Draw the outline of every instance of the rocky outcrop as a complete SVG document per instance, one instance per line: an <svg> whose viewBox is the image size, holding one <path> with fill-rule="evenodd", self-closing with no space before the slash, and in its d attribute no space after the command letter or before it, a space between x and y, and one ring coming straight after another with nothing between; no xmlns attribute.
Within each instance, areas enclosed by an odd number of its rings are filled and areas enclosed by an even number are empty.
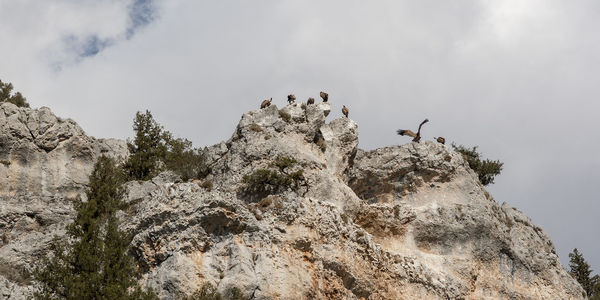
<svg viewBox="0 0 600 300"><path fill-rule="evenodd" d="M0 109L0 299L26 299L31 297L32 288L26 286L31 283L29 272L39 257L45 253L48 243L54 235L64 235L64 225L72 220L74 211L70 200L82 195L97 157L103 154L122 160L128 156L126 142L113 139L97 139L87 136L84 132L73 120L57 118L46 106L39 109L20 108L10 103L2 103Z"/></svg>
<svg viewBox="0 0 600 300"><path fill-rule="evenodd" d="M368 151L358 150L357 124L347 117L325 122L331 106L327 103L306 106L296 103L279 110L275 105L244 114L231 138L205 150L211 173L201 181L184 182L168 171L147 182L130 182L126 185L129 208L120 213L123 228L134 233L132 248L143 273L142 283L153 287L163 299L176 299L210 283L225 295L236 286L247 299L580 299L583 290L561 266L549 236L521 213L505 204L500 205L487 193L461 156L443 145L426 141ZM297 162L294 170L303 170L303 184L266 196L258 196L249 192L243 177L261 169L269 169L276 157L293 157ZM11 248L10 258L20 255L28 268L34 258L43 255L49 232L60 233L60 223L38 229L35 221L21 221L20 231L40 237L2 245L2 258ZM70 215L45 209L46 219L68 219ZM21 294L26 295L32 288L11 278L9 286L19 286ZM44 204L45 198L36 195L27 199ZM0 292L12 296L18 294L0 286ZM14 207L29 207L8 197Z"/></svg>

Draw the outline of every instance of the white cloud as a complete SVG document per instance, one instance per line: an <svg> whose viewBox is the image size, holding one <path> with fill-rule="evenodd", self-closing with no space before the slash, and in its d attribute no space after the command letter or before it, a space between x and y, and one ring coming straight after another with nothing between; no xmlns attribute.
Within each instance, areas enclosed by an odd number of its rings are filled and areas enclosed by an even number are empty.
<svg viewBox="0 0 600 300"><path fill-rule="evenodd" d="M136 110L151 109L158 120L173 132L189 138L201 146L228 139L241 113L257 107L262 99L271 97L281 107L287 94L293 92L301 99L317 96L320 90L329 91L334 107L333 117L339 116L342 103L350 107L350 116L359 122L361 147L368 148L408 142L394 134L398 127L415 127L425 116L431 120L424 129L426 138L441 135L460 144L479 145L484 155L505 161L505 170L490 189L498 201L505 201L525 211L536 222L549 230L564 262L571 247L577 247L588 253L600 253L600 244L585 239L599 223L584 228L582 221L598 209L593 193L577 184L600 179L584 166L599 166L597 129L600 109L597 85L600 48L598 6L594 1L552 1L530 0L499 1L324 1L157 1L160 17L128 40L126 35L131 25L130 9L135 1L6 1L0 2L0 79L11 82L36 106L47 105L61 116L75 118L90 135L122 137L130 136L132 119ZM76 59L81 48L64 49L64 37L73 36L84 42L89 36L119 40L94 56ZM583 211L557 209L570 193L578 205L594 208ZM551 225L558 219L573 228L581 226L581 237L575 240L571 232ZM52 70L52 62L67 62L59 73ZM600 256L589 256L592 266L600 266ZM565 194L553 193L555 187L561 187Z"/></svg>

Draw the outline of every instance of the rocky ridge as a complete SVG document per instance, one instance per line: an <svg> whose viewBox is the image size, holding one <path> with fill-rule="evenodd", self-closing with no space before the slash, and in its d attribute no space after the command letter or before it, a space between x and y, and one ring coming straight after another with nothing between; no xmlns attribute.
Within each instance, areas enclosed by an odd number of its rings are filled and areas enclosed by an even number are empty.
<svg viewBox="0 0 600 300"><path fill-rule="evenodd" d="M274 105L244 114L231 138L206 149L212 172L200 182L183 182L174 174L166 172L149 181L127 183L127 199L132 205L120 214L123 228L134 232L133 251L144 274L142 282L158 291L162 299L174 299L198 289L206 282L213 284L224 296L235 286L249 299L578 299L583 291L561 266L550 238L526 216L506 204L499 205L485 190L459 154L440 144L427 141L367 151L358 149L358 125L349 118L338 118L328 123L329 103L307 105L296 103L279 109ZM5 265L26 272L40 255L44 255L48 242L74 215L66 199L82 192L96 157L101 153L123 158L127 155L124 141L98 140L86 136L74 122L54 117L48 109L30 110L5 104L0 107L0 158L11 162L0 166L0 179L9 183L0 189L0 232L3 237L0 254ZM295 191L291 189L264 198L245 193L243 176L268 167L277 156L294 157L303 171L305 184ZM33 288L30 281L0 269L0 297L15 299L28 298Z"/></svg>

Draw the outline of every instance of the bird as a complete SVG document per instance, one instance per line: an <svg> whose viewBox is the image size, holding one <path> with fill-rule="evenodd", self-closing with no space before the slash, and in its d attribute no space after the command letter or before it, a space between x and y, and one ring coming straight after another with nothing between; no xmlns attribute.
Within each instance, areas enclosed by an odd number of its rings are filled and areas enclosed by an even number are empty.
<svg viewBox="0 0 600 300"><path fill-rule="evenodd" d="M420 141L421 137L420 133L422 125L428 122L430 120L426 119L419 125L419 126L418 130L416 134L410 130L404 130L398 129L397 132L398 134L403 136L407 135L413 137L413 142L417 142L418 143Z"/></svg>
<svg viewBox="0 0 600 300"><path fill-rule="evenodd" d="M288 103L291 104L295 102L296 98L296 96L292 94L288 95Z"/></svg>
<svg viewBox="0 0 600 300"><path fill-rule="evenodd" d="M320 96L323 100L323 102L327 102L328 100L328 94L322 91L320 92Z"/></svg>
<svg viewBox="0 0 600 300"><path fill-rule="evenodd" d="M260 108L262 109L267 107L271 105L272 99L271 97L270 99L262 101Z"/></svg>
<svg viewBox="0 0 600 300"><path fill-rule="evenodd" d="M440 144L445 144L445 138L441 137L436 137L438 138L435 138L437 142L442 143Z"/></svg>
<svg viewBox="0 0 600 300"><path fill-rule="evenodd" d="M349 112L348 108L344 105L342 109L342 113L348 118L348 114Z"/></svg>
<svg viewBox="0 0 600 300"><path fill-rule="evenodd" d="M308 105L313 104L315 103L315 99L311 97L309 99L308 97L307 104Z"/></svg>

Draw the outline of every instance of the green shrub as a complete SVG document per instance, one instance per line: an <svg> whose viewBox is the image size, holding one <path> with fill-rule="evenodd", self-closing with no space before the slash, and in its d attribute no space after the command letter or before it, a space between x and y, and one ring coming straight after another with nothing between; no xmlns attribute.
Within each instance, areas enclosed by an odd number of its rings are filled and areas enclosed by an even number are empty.
<svg viewBox="0 0 600 300"><path fill-rule="evenodd" d="M242 180L245 185L244 191L250 194L263 197L271 194L275 194L283 191L287 189L291 189L297 191L301 183L305 181L302 169L292 171L297 164L296 160L290 157L283 156L279 156L269 165L269 169L259 169L248 175L244 175Z"/></svg>
<svg viewBox="0 0 600 300"><path fill-rule="evenodd" d="M472 170L477 173L480 181L484 186L494 183L494 178L502 172L503 163L498 160L492 161L488 159L482 160L481 158L481 154L477 152L477 146L470 148L461 145L457 146L453 142L452 146L454 150L460 153L467 162Z"/></svg>
<svg viewBox="0 0 600 300"><path fill-rule="evenodd" d="M19 107L30 107L26 100L26 98L22 96L23 95L19 92L12 94L13 86L11 83L3 83L0 79L0 103L5 102L9 102Z"/></svg>

